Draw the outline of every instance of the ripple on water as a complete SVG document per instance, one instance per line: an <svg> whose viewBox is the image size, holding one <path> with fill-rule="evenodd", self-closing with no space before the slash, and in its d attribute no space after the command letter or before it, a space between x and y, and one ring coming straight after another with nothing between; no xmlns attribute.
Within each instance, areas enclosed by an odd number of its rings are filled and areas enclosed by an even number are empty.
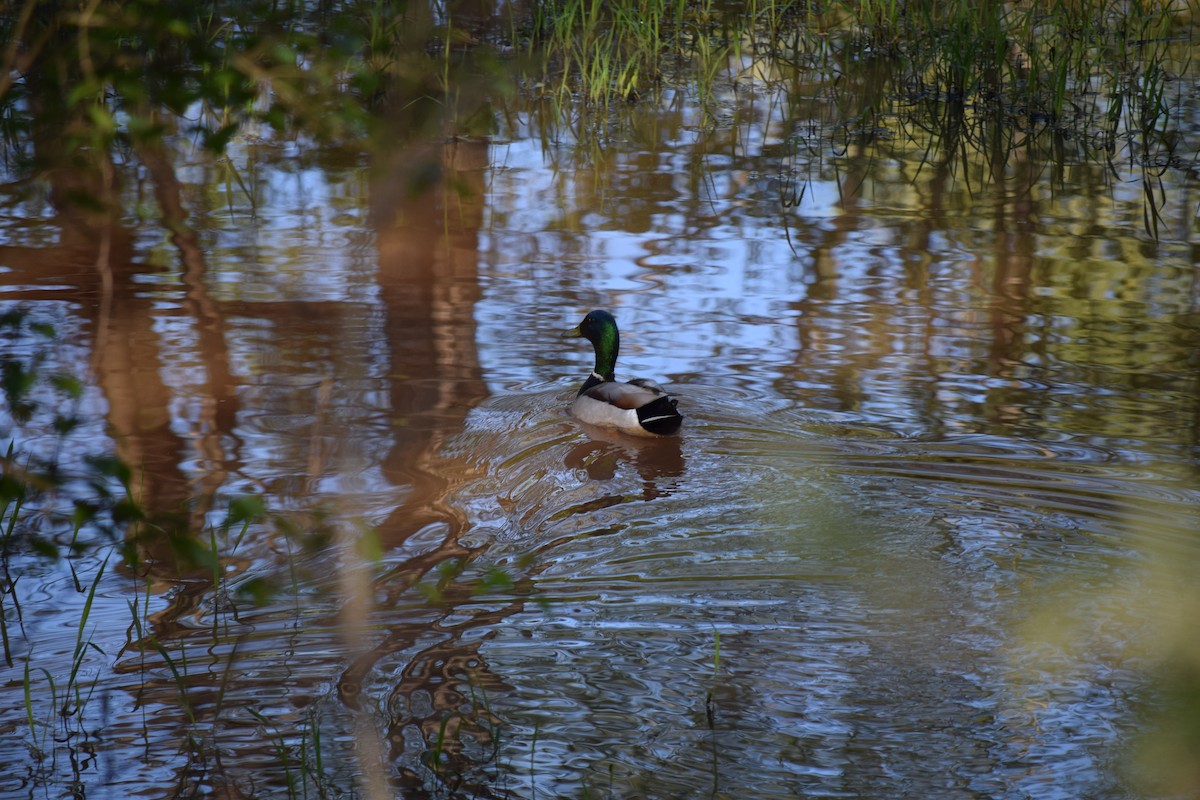
<svg viewBox="0 0 1200 800"><path fill-rule="evenodd" d="M1146 616L1139 597L1156 591L1143 567L1160 548L1180 555L1179 566L1196 565L1193 486L1164 467L1082 442L1036 442L982 435L926 440L800 407L752 385L683 385L690 408L682 437L646 443L583 428L564 416L574 385L555 382L492 398L471 413L466 430L439 453L468 545L481 548L474 569L498 565L529 582L514 597L502 589L442 606L409 594L388 598L364 623L362 643L344 640L340 599L318 557L302 564L313 574L286 603L239 610L233 621L186 587L173 600L176 613L151 621L186 685L191 709L205 719L223 710L210 732L251 766L271 764L278 746L300 748L319 711L330 712L324 736L348 754L357 742L343 705L350 698L379 698L394 757L417 770L440 700L469 716L480 692L501 729L499 765L526 794L577 796L614 784L625 796L673 797L739 793L759 797L928 795L1075 797L1111 794L1110 749L1129 731L1133 699L1144 686L1132 645ZM180 701L180 684L161 651L124 649L130 610L123 590L99 593L91 613L114 638L94 641L117 665L102 690L173 722L152 735L183 740L193 728ZM137 766L157 779L180 766L152 747L138 713L106 719L105 740L137 743L156 752ZM78 615L29 620L48 659L72 652L78 633ZM420 527L385 556L382 571L439 547L447 522ZM40 608L59 595L84 600L60 577L39 582ZM138 774L113 764L113 786L140 786ZM269 554L237 575L281 570ZM492 752L482 738L466 747L483 761ZM3 718L10 727L22 724L19 707ZM252 707L268 721L239 712Z"/></svg>
<svg viewBox="0 0 1200 800"><path fill-rule="evenodd" d="M695 795L717 767L718 788L754 787L755 796L892 795L912 786L997 796L1083 796L1111 789L1105 750L1126 728L1140 673L1115 669L1123 650L1062 651L1066 666L1038 674L1044 660L1020 625L1060 591L1099 592L1122 580L1138 586L1148 547L1182 547L1196 563L1193 512L1200 495L1163 469L1084 442L1037 442L978 434L931 441L905 437L880 426L809 412L764 390L715 384L678 386L690 405L683 435L669 443L636 443L582 429L562 414L573 387L555 384L519 396L493 398L472 417L468 432L450 448L479 467L481 478L464 486L455 501L480 523L469 536L489 558L528 572L545 610L525 609L489 638L483 652L491 670L523 677L493 707L520 729L538 735L511 738L506 756L515 764L535 763L535 784L568 794L616 779L645 797ZM1101 603L1076 603L1061 623L1071 630L1122 630L1134 615ZM1059 763L1071 765L1064 782L1047 789Z"/></svg>

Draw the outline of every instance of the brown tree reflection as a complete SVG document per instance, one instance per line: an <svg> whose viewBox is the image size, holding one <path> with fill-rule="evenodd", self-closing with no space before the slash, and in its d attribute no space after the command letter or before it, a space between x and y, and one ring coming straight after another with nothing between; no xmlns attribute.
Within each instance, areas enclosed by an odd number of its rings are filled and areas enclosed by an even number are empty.
<svg viewBox="0 0 1200 800"><path fill-rule="evenodd" d="M442 144L400 148L400 155L380 168L372 187L372 213L379 256L379 283L387 317L385 325L391 356L389 387L394 423L390 451L384 462L384 474L393 484L410 487L405 501L375 529L385 550L400 549L409 537L434 525L441 544L395 567L377 581L376 588L352 587L342 615L347 632L363 632L376 595L389 605L442 564L470 560L474 551L460 543L467 522L449 496L474 474L472 465L441 455L447 440L462 431L466 414L487 395L476 353L474 311L479 294L477 237L483 210L483 178L488 145L485 140L454 139ZM433 750L438 741L447 763L461 758L460 736L471 736L485 742L490 725L485 720L464 724L462 693L457 687L470 673L477 679L487 671L478 654L479 640L465 645L462 632L487 623L498 611L455 624L399 621L382 638L348 643L356 657L338 680L338 695L351 709L362 709L364 684L380 660L435 635L440 640L409 658L386 706L391 709L408 707L407 697L423 693L431 702L392 719L387 736L392 758L413 762L414 753L404 753L404 729L410 724L418 728L422 751ZM454 608L454 593L470 596L470 588L461 586L442 597L448 608ZM468 764L446 763L447 774L469 774ZM415 788L423 780L410 770L406 782Z"/></svg>
<svg viewBox="0 0 1200 800"><path fill-rule="evenodd" d="M134 233L123 221L122 173L117 170L108 151L83 147L74 133L87 125L79 109L64 106L61 85L42 77L29 82L35 88L31 129L36 157L46 181L60 239L53 246L0 246L0 257L13 270L0 277L5 284L20 287L7 293L8 299L67 299L76 301L93 335L91 368L108 404L107 421L119 458L137 470L127 489L146 522L130 530L147 562L165 565L167 574L188 563L186 537L197 530L228 470L237 468L222 451L221 438L232 434L238 407L221 316L205 285L206 260L188 223L174 167L162 146L142 146L135 153L150 175L163 226L170 230L183 268L184 310L195 322L206 367L207 397L199 427L205 432L192 442L201 450L204 468L194 479L185 474L180 464L189 457L189 444L172 429L169 408L174 393L163 377L165 362L155 324L159 316L155 299L140 279L155 269L141 261L133 243Z"/></svg>

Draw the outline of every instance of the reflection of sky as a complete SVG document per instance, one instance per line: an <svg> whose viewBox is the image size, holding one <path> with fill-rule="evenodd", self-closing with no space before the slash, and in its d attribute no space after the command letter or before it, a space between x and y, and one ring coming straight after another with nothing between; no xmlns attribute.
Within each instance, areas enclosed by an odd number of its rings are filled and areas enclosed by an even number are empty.
<svg viewBox="0 0 1200 800"><path fill-rule="evenodd" d="M620 216L605 215L606 195L620 190L575 192L579 185L597 179L593 172L565 174L549 165L536 141L495 145L493 162L504 166L491 174L481 246L486 255L485 293L479 311L481 361L486 365L503 365L494 378L507 387L559 377L564 367L556 362L554 374L524 359L506 360L500 350L511 346L512 333L491 330L489 319L506 329L525 312L539 325L570 326L591 306L613 308L625 332L620 374L719 376L731 370L741 375L792 361L800 345L795 324L813 281L814 240L811 231L792 230L790 239L781 231L778 217L762 217L758 208L773 199L778 188L717 172L712 180L728 189L710 194L698 219L684 194L644 198L656 208L649 231L622 230ZM851 307L873 303L877 289L889 281L880 272L902 272L903 230L868 218L834 247L840 294L829 301ZM793 217L824 233L830 229L821 221L838 215L838 186L832 181L812 181ZM586 345L567 360L572 378L588 365ZM844 331L830 331L824 342L847 341ZM961 259L963 250L942 238L941 243ZM669 168L684 157L657 159Z"/></svg>
<svg viewBox="0 0 1200 800"><path fill-rule="evenodd" d="M221 266L212 272L207 285L218 299L253 302L310 301L372 303L377 296L376 259L363 204L365 186L361 169L332 173L320 167L284 161L260 171L253 185L254 208L238 184L213 190L212 227L205 232L213 255Z"/></svg>
<svg viewBox="0 0 1200 800"><path fill-rule="evenodd" d="M1074 167L1079 184L1035 185L1027 198L1005 193L967 168L933 197L927 156L915 145L883 141L868 179L847 179L846 159L816 163L807 150L779 148L786 134L768 103L730 123L737 135L713 135L685 102L676 120L668 117L645 139L610 143L592 160L580 160L567 144L548 147L529 130L491 146L479 237L478 349L485 380L496 393L548 382L572 385L591 365L586 344L556 339L590 307L611 307L623 327L620 375L732 384L767 394L796 390L807 407L853 412L901 431L922 431L930 424L929 396L939 397L942 425L979 425L979 408L1010 379L1062 393L1064 410L1073 394L1124 391L1119 380L1145 369L1149 350L1136 342L1172 343L1171 320L1189 313L1193 267L1187 241L1148 242L1143 230L1140 170L1128 167L1097 196L1090 167ZM381 331L377 252L365 209L366 169L352 165L331 170L296 153L289 159L239 143L237 177L219 164L181 168L187 183L211 182L195 220L208 255L207 290L219 304L331 303L360 331ZM156 322L170 356L164 370L172 387L201 387L203 376L189 314L165 314ZM171 269L178 255L168 242L145 235L146 272L140 279L168 310L181 304L186 288ZM232 358L240 375L266 371L261 350L273 335L255 332L250 308L230 328ZM1024 337L1025 354L1007 377L995 374L993 347L1004 329ZM364 358L387 358L388 342L353 343L344 337L324 350L331 357L363 347ZM1144 398L1146 425L1181 396L1173 390ZM1191 218L1179 204L1188 187L1168 185L1165 220ZM9 218L2 221L10 242L37 241L42 236ZM840 373L857 385L852 409L831 390ZM780 206L781 180L805 191L797 208ZM1182 379L1175 347L1163 351L1169 378ZM1029 286L997 287L996 276L1007 271ZM1008 309L1002 296L1021 291L1030 299ZM37 211L33 199L9 209ZM177 410L192 419L188 398Z"/></svg>
<svg viewBox="0 0 1200 800"><path fill-rule="evenodd" d="M659 207L650 230L630 233L604 213L605 198L596 198L596 207L586 207L588 195L574 191L594 175L569 175L548 165L537 141L522 141L493 146L493 162L502 166L491 173L480 246L485 255L485 294L480 306L482 363L491 364L504 360L490 357L492 350L487 320L512 320L514 302L536 308L547 304L546 282L556 282L562 295L537 317L567 328L592 306L613 308L625 331L622 364L634 371L655 375L707 372L721 340L736 330L737 348L775 354L795 348L794 337L775 323L791 314L787 306L803 252L767 230L745 230L755 220L740 217L741 227L716 221L701 230L688 221L688 208ZM538 381L553 377L520 360L499 377L506 384ZM836 190L825 193L811 190L806 204L834 198ZM638 339L638 332L653 334L653 344Z"/></svg>
<svg viewBox="0 0 1200 800"><path fill-rule="evenodd" d="M724 97L731 113L714 125L684 99L623 141L606 143L585 160L560 143L547 145L529 128L492 147L481 244L484 294L478 310L480 358L494 391L549 380L571 381L590 364L586 346L554 350L542 334L574 324L589 307L610 307L623 327L623 350L618 372L695 381L702 376L774 393L784 384L805 388L806 400L831 410L846 402L829 397L834 380L853 381L854 412L902 431L924 432L937 408L940 426L974 429L982 408L1006 393L1016 405L1038 400L1010 389L1061 393L1064 411L1079 393L1125 392L1124 383L1106 386L1107 364L1132 344L1134 317L1148 315L1158 327L1189 311L1190 236L1187 175L1175 169L1163 173L1162 242L1146 245L1144 173L1134 161L1097 164L1083 145L1066 154L1077 159L1051 182L1034 149L1014 148L1000 176L981 160L943 170L937 146L886 129L869 145L850 141L836 158L811 146L815 132L838 125L836 119L780 120L788 101L752 79L738 90L760 93L748 106ZM1144 425L1181 398L1174 389L1145 401ZM1128 328L1116 334L1092 331L1094 315ZM1022 363L1007 365L1003 342L1011 340ZM793 208L780 201L787 194L801 198ZM1112 347L1079 347L1092 340Z"/></svg>

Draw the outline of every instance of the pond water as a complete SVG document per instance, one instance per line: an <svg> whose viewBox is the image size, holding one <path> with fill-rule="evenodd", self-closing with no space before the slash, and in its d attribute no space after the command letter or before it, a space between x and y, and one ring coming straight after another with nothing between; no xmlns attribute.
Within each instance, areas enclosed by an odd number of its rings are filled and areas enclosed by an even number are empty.
<svg viewBox="0 0 1200 800"><path fill-rule="evenodd" d="M382 167L246 140L231 155L251 181L245 191L216 163L178 165L197 240L172 241L146 212L123 217L99 250L37 194L8 198L0 225L3 309L24 315L3 341L6 357L84 379L77 400L42 385L34 418L4 423L21 451L60 459L70 480L26 520L29 530L65 547L73 538L49 513L90 492L95 458L114 451L135 468L129 488L149 519L115 535L84 525L77 556L52 561L17 537L8 561L0 778L6 797L254 796L1127 798L1195 791L1185 740L1172 738L1170 665L1194 661L1200 558L1200 326L1195 171L1161 172L1158 238L1149 235L1145 167L1066 156L1056 175L1033 143L1000 159L932 160L930 137L876 134L818 158L805 149L804 132L831 124L802 88L744 80L715 121L684 95L633 108L628 134L596 149L566 128L549 139L532 112L514 115L500 136L449 143L436 157L451 178L412 203L403 198L408 162ZM679 396L683 435L647 443L576 424L565 410L592 363L584 341L558 338L592 308L612 309L623 330L618 375L655 377ZM81 420L68 436L53 435L50 416L65 405ZM150 188L129 181L125 207L144 210ZM121 562L122 545L141 554L136 568ZM1200 130L1192 99L1188 136Z"/></svg>

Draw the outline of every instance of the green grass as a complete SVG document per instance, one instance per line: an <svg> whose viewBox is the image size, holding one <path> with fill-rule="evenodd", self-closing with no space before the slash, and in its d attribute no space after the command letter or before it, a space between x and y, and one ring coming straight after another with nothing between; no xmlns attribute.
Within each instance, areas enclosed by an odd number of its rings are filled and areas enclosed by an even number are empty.
<svg viewBox="0 0 1200 800"><path fill-rule="evenodd" d="M1055 0L1036 2L910 0L757 0L733 4L714 0L532 0L505 8L506 23L490 30L467 19L435 18L414 5L372 1L280 9L261 19L228 7L220 18L206 4L97 1L83 17L63 7L55 17L29 16L30 2L0 14L0 32L22 40L24 48L5 48L0 110L6 155L30 152L32 131L53 125L71 134L64 148L109 175L114 165L100 156L182 136L217 157L247 129L282 138L309 138L359 149L394 149L398 138L490 133L496 118L526 113L546 122L547 142L568 130L586 157L634 124L627 109L685 92L695 98L713 129L727 123L724 105L741 87L797 74L801 83L824 83L838 112L824 133L823 149L837 151L839 126L872 116L893 132L925 128L949 144L987 154L1043 134L1104 141L1095 158L1144 152L1146 195L1157 189L1154 165L1181 161L1173 128L1184 91L1178 88L1180 43L1191 39L1200 0ZM237 197L253 198L254 179L226 159L218 161L231 214ZM848 78L874 70L880 82L871 99L848 95ZM40 97L40 119L21 121L17 112ZM41 83L10 77L45 63ZM1147 228L1156 229L1158 203L1148 203ZM19 392L23 375L6 375L6 390ZM514 85L524 93L515 103L508 92ZM1120 139L1132 129L1137 141Z"/></svg>
<svg viewBox="0 0 1200 800"><path fill-rule="evenodd" d="M614 101L631 101L650 96L682 65L702 103L712 102L714 85L738 81L737 66L747 62L777 62L812 71L813 76L836 76L854 65L880 61L888 76L885 94L896 102L890 110L898 115L919 110L922 104L903 104L912 98L993 108L1012 127L1044 125L1075 130L1100 121L1077 118L1087 99L1100 91L1122 106L1132 102L1139 130L1163 130L1172 106L1162 94L1172 42L1188 37L1197 3L1096 0L1055 0L1049 3L962 2L877 0L820 0L808 4L782 0L718 6L710 2L665 2L661 0L569 0L534 3L524 38L538 73L532 86L574 105L608 112Z"/></svg>

